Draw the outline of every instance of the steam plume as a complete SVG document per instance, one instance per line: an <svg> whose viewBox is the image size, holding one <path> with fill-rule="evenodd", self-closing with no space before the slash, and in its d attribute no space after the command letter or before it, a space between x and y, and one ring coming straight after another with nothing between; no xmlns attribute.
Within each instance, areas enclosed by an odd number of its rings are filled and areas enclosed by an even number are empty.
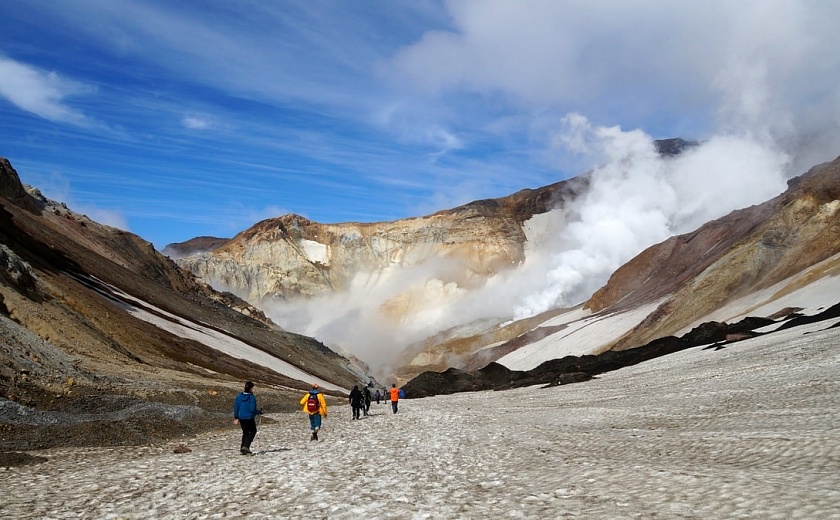
<svg viewBox="0 0 840 520"><path fill-rule="evenodd" d="M789 157L765 141L748 133L715 136L673 158L658 155L653 138L642 131L596 126L579 113L565 116L555 142L602 165L592 170L590 190L563 211L556 210L529 221L525 263L513 270L499 273L477 289L467 289L454 282L449 274L457 268L438 258L412 267L393 267L382 273L364 274L349 292L327 296L307 302L287 302L270 313L284 326L346 349L375 367L387 369L408 345L455 326L481 319L507 320L528 317L553 308L571 306L586 300L616 269L649 246L676 234L684 233L736 209L762 202L784 191ZM403 319L396 323L382 312L397 299L405 303Z"/></svg>

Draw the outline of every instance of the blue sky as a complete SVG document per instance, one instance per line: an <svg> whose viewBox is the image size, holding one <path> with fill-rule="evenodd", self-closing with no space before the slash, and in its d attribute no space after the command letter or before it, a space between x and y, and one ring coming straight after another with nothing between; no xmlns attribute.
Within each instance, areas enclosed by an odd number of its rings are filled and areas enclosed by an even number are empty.
<svg viewBox="0 0 840 520"><path fill-rule="evenodd" d="M319 222L382 221L422 215L478 199L501 196L568 178L604 159L568 145L568 114L581 114L594 125L644 131L648 136L705 139L722 134L749 134L791 154L794 171L840 155L840 37L834 23L840 18L840 2L750 1L659 2L469 1L222 1L32 0L0 3L0 155L9 158L25 182L98 221L133 231L162 249L166 244L204 235L230 237L262 219L293 212Z"/></svg>

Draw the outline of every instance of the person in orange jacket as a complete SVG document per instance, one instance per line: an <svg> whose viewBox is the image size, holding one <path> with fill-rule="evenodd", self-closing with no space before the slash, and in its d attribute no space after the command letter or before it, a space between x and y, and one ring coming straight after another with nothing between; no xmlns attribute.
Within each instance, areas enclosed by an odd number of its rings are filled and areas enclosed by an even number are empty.
<svg viewBox="0 0 840 520"><path fill-rule="evenodd" d="M400 389L398 389L394 383L389 391L390 399L393 413L396 414L398 411L398 405Z"/></svg>
<svg viewBox="0 0 840 520"><path fill-rule="evenodd" d="M300 403L303 407L303 411L309 414L311 436L310 441L318 441L318 432L322 425L322 418L327 417L327 405L324 397L317 384L313 384L311 389L301 398Z"/></svg>

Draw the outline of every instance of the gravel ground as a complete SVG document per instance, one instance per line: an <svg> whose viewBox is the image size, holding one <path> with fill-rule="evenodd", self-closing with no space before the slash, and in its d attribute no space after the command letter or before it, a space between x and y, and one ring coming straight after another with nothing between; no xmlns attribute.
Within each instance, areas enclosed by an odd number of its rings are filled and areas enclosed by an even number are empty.
<svg viewBox="0 0 840 520"><path fill-rule="evenodd" d="M840 518L840 329L821 331L824 323L736 343L722 350L696 348L603 375L589 382L544 389L534 387L503 392L485 392L402 401L399 414L391 415L389 405L373 405L371 416L352 422L349 406L332 406L320 442L309 442L307 420L301 412L269 415L277 422L262 425L254 445L256 457L238 455L239 430L203 434L188 442L189 453L174 453L177 443L125 448L65 448L29 452L47 462L0 469L0 517L18 518L316 518Z"/></svg>

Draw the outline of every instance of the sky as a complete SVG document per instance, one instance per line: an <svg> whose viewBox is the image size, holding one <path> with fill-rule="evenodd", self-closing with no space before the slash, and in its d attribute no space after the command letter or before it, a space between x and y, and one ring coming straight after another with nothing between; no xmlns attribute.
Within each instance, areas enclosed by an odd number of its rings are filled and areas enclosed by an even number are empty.
<svg viewBox="0 0 840 520"><path fill-rule="evenodd" d="M479 199L497 197L569 178L608 160L598 147L583 147L570 133L570 121L586 121L597 137L637 131L651 138L745 138L784 154L788 177L840 154L840 36L833 23L840 18L840 3L780 0L679 2L451 1L222 1L33 0L0 3L0 155L9 159L25 182L95 220L136 233L159 248L198 236L230 237L263 219L293 212L322 223L387 221L427 214Z"/></svg>

